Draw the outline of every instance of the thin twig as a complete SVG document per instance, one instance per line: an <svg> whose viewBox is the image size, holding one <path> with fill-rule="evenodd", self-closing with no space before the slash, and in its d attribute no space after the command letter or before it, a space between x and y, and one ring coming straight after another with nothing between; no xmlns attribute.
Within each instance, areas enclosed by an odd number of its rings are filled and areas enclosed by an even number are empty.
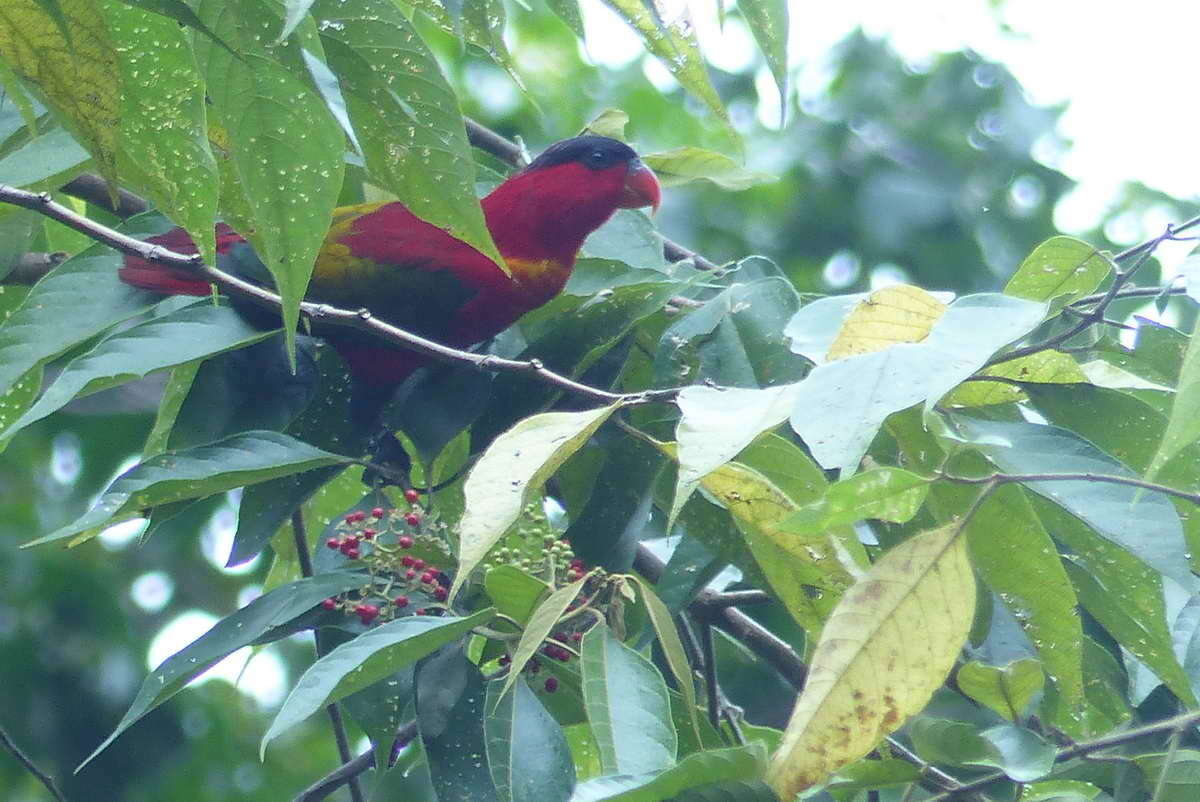
<svg viewBox="0 0 1200 802"><path fill-rule="evenodd" d="M65 798L57 787L52 777L41 770L16 744L2 727L0 727L0 743L14 756L24 769L36 778L47 790L56 802L66 802Z"/></svg>
<svg viewBox="0 0 1200 802"><path fill-rule="evenodd" d="M294 798L293 802L320 802L338 789L374 766L374 750L368 750L311 785ZM396 743L405 744L415 738L418 732L418 725L415 718L399 728L394 739Z"/></svg>
<svg viewBox="0 0 1200 802"><path fill-rule="evenodd" d="M1158 492L1185 500L1200 505L1200 493L1186 491L1132 477L1084 472L1062 472L1060 473L1039 473L1019 474L997 473L976 477L962 476L943 473L938 474L938 478L961 484L983 484L994 483L998 484L1065 481L1085 481L1125 485Z"/></svg>
<svg viewBox="0 0 1200 802"><path fill-rule="evenodd" d="M300 304L300 313L311 321L369 332L385 341L440 361L471 366L477 369L522 374L565 391L606 403L619 402L626 406L673 400L678 394L679 388L649 390L633 393L615 393L586 385L548 369L538 360L519 361L455 349L411 333L377 318L367 309L351 310L305 301ZM277 293L205 264L197 255L180 254L136 239L90 220L57 203L46 193L33 193L0 184L0 201L36 211L119 251L148 261L191 272L228 293L237 295L266 308L280 310L283 302Z"/></svg>
<svg viewBox="0 0 1200 802"><path fill-rule="evenodd" d="M1055 762L1059 763L1096 752L1133 742L1145 737L1170 732L1186 730L1200 723L1200 711L1191 711L1180 715L1151 724L1068 746L1056 752ZM995 772L962 784L959 789L938 794L929 798L924 802L955 802L961 798L954 794L981 788L1006 777L1003 772Z"/></svg>
<svg viewBox="0 0 1200 802"><path fill-rule="evenodd" d="M302 509L297 509L292 513L291 520L294 544L302 576L308 578L314 575L306 527ZM329 718L339 756L343 767L351 763L352 758L345 726L339 705L335 702L326 706L326 711ZM364 798L356 775L352 775L348 780L352 802L363 802ZM314 628L313 632L315 647L318 659L326 654L318 629Z"/></svg>

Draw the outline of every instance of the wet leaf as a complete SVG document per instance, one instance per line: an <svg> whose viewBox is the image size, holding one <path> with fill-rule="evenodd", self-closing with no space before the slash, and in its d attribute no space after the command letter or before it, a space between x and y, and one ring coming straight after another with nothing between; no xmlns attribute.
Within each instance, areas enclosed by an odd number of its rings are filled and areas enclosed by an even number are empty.
<svg viewBox="0 0 1200 802"><path fill-rule="evenodd" d="M466 507L459 529L460 566L450 593L452 599L465 581L508 528L515 522L532 495L617 409L616 404L583 412L544 413L525 419L494 441L468 475L465 486Z"/></svg>
<svg viewBox="0 0 1200 802"><path fill-rule="evenodd" d="M968 634L974 614L975 583L958 523L914 536L889 550L854 587L848 590L830 617L813 657L807 683L794 708L783 742L773 758L766 779L781 797L787 798L827 777L832 772L870 752L880 740L925 706L932 692L943 683Z"/></svg>
<svg viewBox="0 0 1200 802"><path fill-rule="evenodd" d="M102 175L115 187L117 182L117 154L120 142L121 121L119 63L98 4L92 0L57 0L62 15L57 19L37 0L6 0L0 10L0 55L16 73L39 88L66 125L70 127L95 160Z"/></svg>

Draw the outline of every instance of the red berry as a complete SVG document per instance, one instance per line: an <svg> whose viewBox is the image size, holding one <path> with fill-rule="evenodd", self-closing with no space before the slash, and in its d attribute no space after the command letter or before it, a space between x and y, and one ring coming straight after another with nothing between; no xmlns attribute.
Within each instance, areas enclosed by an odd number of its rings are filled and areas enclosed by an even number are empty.
<svg viewBox="0 0 1200 802"><path fill-rule="evenodd" d="M378 616L380 611L377 606L369 604L360 604L355 607L355 611L358 615L363 624L368 624Z"/></svg>
<svg viewBox="0 0 1200 802"><path fill-rule="evenodd" d="M408 555L404 555L401 559L402 566L407 567L412 567L415 561L412 557Z"/></svg>
<svg viewBox="0 0 1200 802"><path fill-rule="evenodd" d="M386 511L381 507L376 507L372 509L371 514L373 518L378 519L383 517Z"/></svg>
<svg viewBox="0 0 1200 802"><path fill-rule="evenodd" d="M333 598L327 598L321 602L321 606L326 610L333 610L336 608L337 604L336 600Z"/></svg>
<svg viewBox="0 0 1200 802"><path fill-rule="evenodd" d="M406 535L407 536L401 536L397 541L399 546L404 549L411 548L414 542L412 538ZM411 562L412 558L407 556L402 558Z"/></svg>
<svg viewBox="0 0 1200 802"><path fill-rule="evenodd" d="M414 527L418 526L421 522L421 517L416 513L411 512L405 515L405 520L408 525Z"/></svg>
<svg viewBox="0 0 1200 802"><path fill-rule="evenodd" d="M569 562L569 567L577 570L582 571L584 567L583 559L575 558Z"/></svg>
<svg viewBox="0 0 1200 802"><path fill-rule="evenodd" d="M377 532L376 530L369 528L363 529L362 536L363 538L369 540L373 539L376 536Z"/></svg>
<svg viewBox="0 0 1200 802"><path fill-rule="evenodd" d="M555 657L562 662L568 662L572 656L570 652L564 648L560 647L557 647L557 652Z"/></svg>
<svg viewBox="0 0 1200 802"><path fill-rule="evenodd" d="M544 687L547 693L551 693L555 692L558 687L558 680L554 677L550 677L545 680Z"/></svg>
<svg viewBox="0 0 1200 802"><path fill-rule="evenodd" d="M402 608L408 605L409 601L408 597L404 595L400 595L395 598L393 602L396 607Z"/></svg>
<svg viewBox="0 0 1200 802"><path fill-rule="evenodd" d="M416 571L410 568L405 573L405 579L411 580L416 577Z"/></svg>
<svg viewBox="0 0 1200 802"><path fill-rule="evenodd" d="M448 596L448 592L446 588L440 586L435 589L434 593L434 597L437 601L442 602L446 600Z"/></svg>
<svg viewBox="0 0 1200 802"><path fill-rule="evenodd" d="M553 634L553 638L558 641L563 642L567 641L568 636L564 631L560 631Z"/></svg>
<svg viewBox="0 0 1200 802"><path fill-rule="evenodd" d="M423 608L419 608L414 611L416 615L425 615L427 611Z"/></svg>
<svg viewBox="0 0 1200 802"><path fill-rule="evenodd" d="M416 504L420 498L420 494L414 489L409 489L404 492L404 497L407 502L411 504Z"/></svg>
<svg viewBox="0 0 1200 802"><path fill-rule="evenodd" d="M329 549L336 550L341 547L341 540L337 538L330 538L326 540L326 545Z"/></svg>
<svg viewBox="0 0 1200 802"><path fill-rule="evenodd" d="M580 642L582 639L582 633L577 632L571 634L570 637L571 642L576 643Z"/></svg>
<svg viewBox="0 0 1200 802"><path fill-rule="evenodd" d="M432 584L435 580L435 575L431 572L427 571L420 576L420 581L425 584Z"/></svg>
<svg viewBox="0 0 1200 802"><path fill-rule="evenodd" d="M426 565L424 560L418 558L414 559L412 567L416 570L420 571L424 569Z"/></svg>
<svg viewBox="0 0 1200 802"><path fill-rule="evenodd" d="M349 559L358 559L360 556L360 550L356 547L348 549L344 552L345 556Z"/></svg>

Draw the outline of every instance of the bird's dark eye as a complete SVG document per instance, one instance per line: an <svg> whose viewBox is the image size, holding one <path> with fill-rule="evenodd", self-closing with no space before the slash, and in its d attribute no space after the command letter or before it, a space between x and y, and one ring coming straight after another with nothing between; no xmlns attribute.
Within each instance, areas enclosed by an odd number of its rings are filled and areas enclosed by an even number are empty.
<svg viewBox="0 0 1200 802"><path fill-rule="evenodd" d="M611 160L610 154L601 150L595 150L588 154L585 162L591 167L596 168L607 167Z"/></svg>

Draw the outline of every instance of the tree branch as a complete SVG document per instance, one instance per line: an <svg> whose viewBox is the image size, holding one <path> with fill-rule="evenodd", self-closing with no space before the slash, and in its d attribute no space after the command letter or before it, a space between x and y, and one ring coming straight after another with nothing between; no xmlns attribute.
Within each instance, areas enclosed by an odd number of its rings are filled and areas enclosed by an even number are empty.
<svg viewBox="0 0 1200 802"><path fill-rule="evenodd" d="M374 766L374 750L368 750L311 785L294 798L293 802L318 802L325 799L339 788ZM400 727L395 736L395 742L406 744L418 735L418 725L415 719Z"/></svg>
<svg viewBox="0 0 1200 802"><path fill-rule="evenodd" d="M308 579L314 575L306 526L302 509L297 509L292 513L291 520L293 542L302 576ZM339 705L335 702L326 706L326 711L330 721L336 745L343 768L352 762L347 734ZM347 778L352 802L363 802L364 798L356 773ZM313 628L313 634L316 653L318 660L327 653L317 628Z"/></svg>
<svg viewBox="0 0 1200 802"><path fill-rule="evenodd" d="M352 310L306 301L300 304L300 313L312 321L370 332L382 340L444 362L469 366L483 370L522 374L565 391L605 403L634 405L673 400L678 394L679 388L648 390L636 393L615 393L586 385L548 369L538 360L520 361L455 349L411 333L376 318L368 309ZM277 293L205 264L198 255L185 255L136 239L91 220L54 201L47 193L33 193L0 184L0 201L36 211L119 251L148 261L191 272L228 293L237 295L264 307L279 310L283 301Z"/></svg>
<svg viewBox="0 0 1200 802"><path fill-rule="evenodd" d="M124 189L117 188L117 205L113 204L108 183L98 175L85 173L70 181L61 188L63 192L104 209L123 219L146 211L150 206L144 199Z"/></svg>
<svg viewBox="0 0 1200 802"><path fill-rule="evenodd" d="M978 477L972 477L940 473L938 478L961 484L1000 484L1057 481L1084 481L1125 485L1162 493L1200 505L1200 493L1186 491L1132 477L1084 472L1063 472L1061 473L1040 473L1018 474L996 473Z"/></svg>
<svg viewBox="0 0 1200 802"><path fill-rule="evenodd" d="M66 802L65 798L57 787L52 777L41 770L36 765L11 739L4 729L0 726L0 744L12 754L25 770L35 777L47 790L53 799L57 802Z"/></svg>
<svg viewBox="0 0 1200 802"><path fill-rule="evenodd" d="M1056 763L1079 757L1085 757L1095 752L1133 742L1147 736L1168 733L1183 732L1200 723L1200 711L1191 711L1186 713L1151 724L1069 746L1057 751L1055 757ZM962 784L958 789L941 793L929 798L925 802L953 802L959 798L954 794L979 789L1007 777L1003 772L996 772Z"/></svg>
<svg viewBox="0 0 1200 802"><path fill-rule="evenodd" d="M31 285L35 283L68 258L69 254L65 252L30 252L22 255L18 258L17 262L0 283L12 285Z"/></svg>

